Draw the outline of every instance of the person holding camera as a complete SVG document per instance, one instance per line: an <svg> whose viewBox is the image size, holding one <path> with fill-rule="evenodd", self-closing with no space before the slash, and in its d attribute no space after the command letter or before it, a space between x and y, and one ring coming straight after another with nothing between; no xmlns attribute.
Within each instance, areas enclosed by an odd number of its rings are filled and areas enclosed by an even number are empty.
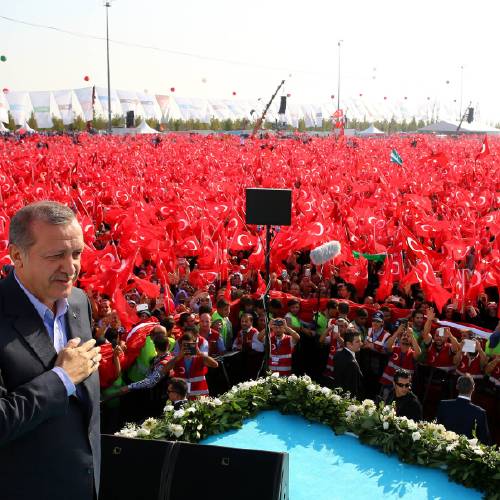
<svg viewBox="0 0 500 500"><path fill-rule="evenodd" d="M392 390L388 395L385 401L386 405L390 405L394 402L397 416L402 417L404 416L417 422L423 418L422 406L417 397L411 390L411 375L407 370L399 369L394 373Z"/></svg>
<svg viewBox="0 0 500 500"><path fill-rule="evenodd" d="M325 369L323 375L328 378L333 378L334 370L334 357L337 352L343 349L343 337L347 330L349 323L345 318L338 318L336 322L332 322L320 337L320 344L325 344L329 346L329 352Z"/></svg>
<svg viewBox="0 0 500 500"><path fill-rule="evenodd" d="M300 336L297 332L287 325L285 319L281 318L276 318L270 321L271 330L270 341L270 357L268 363L269 369L273 372L279 373L280 376L287 376L292 374L292 357L293 351L296 345L300 340ZM258 341L264 342L266 332L264 328L258 335Z"/></svg>
<svg viewBox="0 0 500 500"><path fill-rule="evenodd" d="M394 376L397 370L403 369L412 377L416 367L416 362L421 354L421 350L418 342L413 333L412 325L405 320L401 320L397 329L388 339L386 345L386 349L391 355L388 363L380 379L382 399L386 400L390 391L393 386Z"/></svg>
<svg viewBox="0 0 500 500"><path fill-rule="evenodd" d="M174 370L174 377L185 379L188 386L188 398L192 400L202 396L209 396L208 384L205 377L208 367L213 368L217 368L218 364L216 360L209 356L201 353L194 337L191 332L185 332L180 339L180 352L164 366L164 370L167 374L170 370Z"/></svg>

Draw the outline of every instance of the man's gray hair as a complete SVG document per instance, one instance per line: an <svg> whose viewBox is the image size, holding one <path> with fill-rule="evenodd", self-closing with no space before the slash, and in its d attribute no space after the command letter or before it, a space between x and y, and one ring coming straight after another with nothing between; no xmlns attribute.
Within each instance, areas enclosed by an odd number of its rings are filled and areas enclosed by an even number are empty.
<svg viewBox="0 0 500 500"><path fill-rule="evenodd" d="M9 243L17 246L23 251L27 251L31 246L35 244L35 239L32 233L31 227L35 221L39 221L53 225L63 225L70 224L76 217L73 211L68 207L57 202L49 201L40 201L27 205L14 214L10 221L9 234Z"/></svg>
<svg viewBox="0 0 500 500"><path fill-rule="evenodd" d="M456 386L458 393L462 395L470 395L473 391L475 386L474 381L474 380L470 374L466 374L464 375L459 377L457 381Z"/></svg>

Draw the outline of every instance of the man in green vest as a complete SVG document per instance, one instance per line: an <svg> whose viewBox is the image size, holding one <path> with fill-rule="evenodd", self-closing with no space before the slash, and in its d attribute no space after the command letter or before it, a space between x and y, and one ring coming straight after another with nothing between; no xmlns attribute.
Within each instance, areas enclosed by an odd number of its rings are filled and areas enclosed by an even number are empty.
<svg viewBox="0 0 500 500"><path fill-rule="evenodd" d="M230 351L232 347L232 325L229 319L230 305L228 301L224 298L219 298L216 303L216 311L212 315L212 322L219 320L223 321L219 332L224 342L227 351Z"/></svg>

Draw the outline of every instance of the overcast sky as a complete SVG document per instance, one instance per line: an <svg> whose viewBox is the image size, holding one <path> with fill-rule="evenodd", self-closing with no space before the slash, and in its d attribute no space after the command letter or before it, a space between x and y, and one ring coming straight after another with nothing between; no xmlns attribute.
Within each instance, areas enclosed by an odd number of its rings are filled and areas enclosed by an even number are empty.
<svg viewBox="0 0 500 500"><path fill-rule="evenodd" d="M281 79L287 79L286 91L301 102L322 102L337 94L338 40L343 40L341 54L342 96L360 96L372 100L394 99L423 100L429 96L448 103L460 99L460 67L464 65L463 96L464 107L470 101L480 104L483 115L495 114L500 122L498 36L500 4L493 0L418 0L339 1L329 0L253 0L249 2L222 0L203 1L199 0L115 0L110 10L110 39L204 56L199 58L111 43L111 85L115 88L165 93L175 86L177 96L232 98L233 91L241 98L270 97ZM84 76L89 75L93 84L106 86L105 42L15 23L0 18L0 53L8 58L0 65L0 86L15 90L51 90L86 86ZM101 0L3 0L0 5L0 15L99 37L105 37L105 9ZM239 63L217 62L210 57Z"/></svg>

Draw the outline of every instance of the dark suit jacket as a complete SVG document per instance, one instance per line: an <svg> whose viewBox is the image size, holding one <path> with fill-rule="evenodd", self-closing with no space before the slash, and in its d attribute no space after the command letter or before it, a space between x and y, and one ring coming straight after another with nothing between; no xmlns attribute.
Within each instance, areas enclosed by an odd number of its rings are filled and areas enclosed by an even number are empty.
<svg viewBox="0 0 500 500"><path fill-rule="evenodd" d="M485 444L490 444L491 440L487 420L487 416L485 410L478 406L473 404L469 400L462 398L450 400L444 400L439 403L437 417L438 423L443 424L448 430L453 431L459 434L463 434L472 439L472 432L477 424L477 429L476 434L478 439Z"/></svg>
<svg viewBox="0 0 500 500"><path fill-rule="evenodd" d="M337 352L334 357L334 381L336 386L350 392L352 396L362 400L364 394L363 385L363 378L361 370L358 364L353 357L352 354L345 349Z"/></svg>
<svg viewBox="0 0 500 500"><path fill-rule="evenodd" d="M5 280L0 281L0 496L2 500L46 499L57 500L90 500L98 489L100 476L99 378L96 372L78 386L80 398L68 397L64 384L54 372L50 371L54 366L57 355L52 342L39 315L11 273ZM69 298L66 328L68 338L79 337L84 341L91 339L90 309L87 297L81 290L74 288Z"/></svg>

